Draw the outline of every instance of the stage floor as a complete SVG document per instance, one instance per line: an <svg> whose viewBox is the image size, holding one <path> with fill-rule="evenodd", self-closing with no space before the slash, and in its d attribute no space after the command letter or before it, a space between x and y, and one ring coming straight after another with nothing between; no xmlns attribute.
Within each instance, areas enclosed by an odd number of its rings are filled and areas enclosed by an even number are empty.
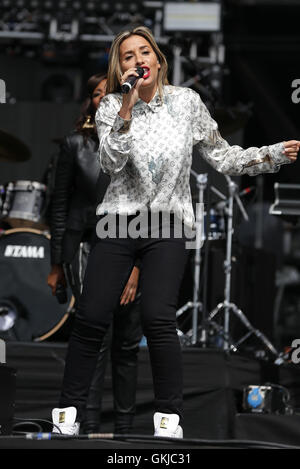
<svg viewBox="0 0 300 469"><path fill-rule="evenodd" d="M200 449L211 448L241 448L295 446L300 448L300 365L285 364L280 366L236 353L227 353L218 349L202 349L195 347L183 348L184 383L184 441L157 441L153 436L153 396L151 372L147 347L142 347L139 356L139 370L137 392L137 409L132 435L120 438L113 436L113 408L110 367L108 367L103 398L103 406L101 430L102 436L90 441L83 435L76 439L31 440L9 435L0 437L0 448L24 447L29 448L68 448L72 447L110 450L116 448L129 450L133 448L147 449L154 448ZM7 342L7 366L16 370L16 390L13 425L24 420L38 422L44 432L50 432L51 409L57 406L63 372L66 349L66 343L57 343ZM290 403L294 415L256 414L243 412L242 405L243 389L249 385L263 385L269 382L287 388L291 396ZM37 432L35 426L26 428L28 433Z"/></svg>

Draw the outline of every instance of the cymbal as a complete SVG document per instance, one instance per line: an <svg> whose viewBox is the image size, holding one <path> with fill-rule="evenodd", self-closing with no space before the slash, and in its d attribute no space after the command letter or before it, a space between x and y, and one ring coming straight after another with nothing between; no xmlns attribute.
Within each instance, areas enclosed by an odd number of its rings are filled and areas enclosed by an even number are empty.
<svg viewBox="0 0 300 469"><path fill-rule="evenodd" d="M4 131L0 129L0 160L11 162L22 162L30 159L31 155L29 148L25 144L15 137Z"/></svg>

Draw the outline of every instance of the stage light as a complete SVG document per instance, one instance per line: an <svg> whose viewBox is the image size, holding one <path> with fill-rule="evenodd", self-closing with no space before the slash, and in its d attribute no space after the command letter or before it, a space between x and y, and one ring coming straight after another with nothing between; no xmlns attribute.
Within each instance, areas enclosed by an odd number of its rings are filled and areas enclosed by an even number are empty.
<svg viewBox="0 0 300 469"><path fill-rule="evenodd" d="M190 31L213 32L220 31L221 27L221 4L218 2L204 2L198 3L176 2L166 2L164 6L164 29L167 31Z"/></svg>

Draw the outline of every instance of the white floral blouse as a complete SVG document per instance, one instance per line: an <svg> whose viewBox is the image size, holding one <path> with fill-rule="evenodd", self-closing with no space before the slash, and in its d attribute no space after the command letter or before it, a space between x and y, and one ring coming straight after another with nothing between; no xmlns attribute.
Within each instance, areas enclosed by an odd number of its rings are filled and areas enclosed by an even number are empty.
<svg viewBox="0 0 300 469"><path fill-rule="evenodd" d="M132 117L130 121L123 120L118 114L122 103L122 95L118 93L109 94L102 99L96 114L96 123L100 144L99 148L101 168L111 176L111 182L102 203L97 208L97 215L107 213L134 214L138 211L148 209L152 211L173 211L190 227L194 227L194 214L189 183L193 146L196 145L201 154L209 164L219 172L230 175L239 175L246 174L254 176L260 173L278 171L281 164L291 162L283 153L284 145L280 143L259 148L255 147L244 149L236 145L231 146L220 136L217 123L213 120L197 92L190 89L168 85L163 88L163 100L157 93L148 104L139 98L132 111Z"/></svg>

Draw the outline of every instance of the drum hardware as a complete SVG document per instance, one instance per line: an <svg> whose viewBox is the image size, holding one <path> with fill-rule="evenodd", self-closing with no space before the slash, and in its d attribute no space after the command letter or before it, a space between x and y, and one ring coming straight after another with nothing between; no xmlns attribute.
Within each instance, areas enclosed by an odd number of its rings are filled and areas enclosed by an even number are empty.
<svg viewBox="0 0 300 469"><path fill-rule="evenodd" d="M9 162L22 162L26 161L30 159L31 155L30 151L26 145L14 136L13 136L6 132L0 129L0 159Z"/></svg>
<svg viewBox="0 0 300 469"><path fill-rule="evenodd" d="M226 239L226 258L224 262L225 282L224 295L225 297L223 302L218 304L216 308L206 318L205 311L206 299L202 304L199 300L200 271L201 257L201 249L206 238L208 240L208 229L209 223L206 224L206 237L204 235L204 210L196 212L196 232L200 234L201 242L197 244L195 255L194 280L194 286L193 301L189 301L181 308L177 311L176 316L178 318L186 311L192 308L193 312L193 326L191 330L184 334L178 330L179 341L184 345L193 345L198 344L202 346L209 346L213 340L219 340L218 347L222 346L225 351L229 351L237 352L241 344L252 335L256 336L276 358L275 364L282 364L284 360L282 355L276 349L264 334L253 326L244 314L235 304L230 301L231 285L232 249L233 223L233 205L235 200L245 220L250 220L239 197L251 192L253 188L246 188L237 194L237 184L233 182L229 176L225 176L228 186L229 194L228 198L211 185L210 189L215 193L223 200L216 205L218 212L225 211L227 220ZM230 312L233 312L247 329L247 333L239 340L234 344L230 336L229 325ZM207 186L207 175L198 175L192 170L192 174L196 177L199 190L198 200L202 205L204 200L204 192ZM224 309L224 325L222 326L214 320L218 313ZM198 312L201 311L203 316L202 324L198 327ZM212 213L208 201L208 214ZM198 332L202 333L198 341L197 336ZM204 286L204 296L207 290ZM206 265L204 265L204 272L205 274ZM208 258L206 254L205 258L206 262ZM204 247L207 249L209 243Z"/></svg>
<svg viewBox="0 0 300 469"><path fill-rule="evenodd" d="M207 174L197 174L192 168L190 173L195 177L198 190L198 202L196 206L196 218L195 222L196 228L196 244L194 260L193 292L193 301L189 301L176 312L176 318L180 317L186 310L192 309L192 332L190 338L188 332L185 338L181 338L181 341L185 340L188 344L189 342L193 345L197 344L198 322L198 315L199 311L203 311L203 306L201 302L199 302L199 295L201 263L201 251L204 241L204 193L207 186ZM205 330L203 330L203 335L201 338L202 341L206 342L205 334ZM207 232L209 224L207 221L206 230Z"/></svg>
<svg viewBox="0 0 300 469"><path fill-rule="evenodd" d="M17 319L18 315L17 308L10 302L6 301L2 301L0 304L0 331L8 331L8 330L13 328Z"/></svg>
<svg viewBox="0 0 300 469"><path fill-rule="evenodd" d="M201 273L201 249L205 241L214 241L226 238L225 227L223 214L223 210L211 208L209 191L207 194L207 211L204 213L204 194L207 188L208 182L208 174L198 174L191 168L191 174L195 177L198 190L196 210L196 246L194 260L193 285L193 300L189 301L175 312L178 319L182 314L191 309L192 311L192 329L184 334L178 330L181 343L185 345L194 345L199 344L204 347L207 345L211 329L211 325L207 321L206 301L207 287L208 253L209 243L205 243L205 250L203 270L204 271L203 280L203 302L199 302ZM226 201L226 197L213 186L209 188ZM199 311L202 313L202 318L201 327L198 326ZM198 332L200 336L198 341Z"/></svg>
<svg viewBox="0 0 300 469"><path fill-rule="evenodd" d="M13 228L26 227L34 227L40 229L46 229L46 224L43 218L44 218L46 206L45 202L46 196L46 187L44 184L34 181L29 181L21 180L19 181L11 182L7 184L2 197L3 200L1 214L2 221L3 221Z"/></svg>
<svg viewBox="0 0 300 469"><path fill-rule="evenodd" d="M223 211L214 208L210 208L209 213L209 218L207 212L204 212L204 220L203 239L204 242L207 238L209 242L210 241L216 241L220 240L225 239L225 222L223 214ZM209 229L207 235L206 225L208 224Z"/></svg>
<svg viewBox="0 0 300 469"><path fill-rule="evenodd" d="M184 334L179 330L181 344L188 345L194 345L198 344L204 347L208 345L208 338L212 330L212 325L207 320L207 313L206 309L207 299L207 284L208 256L209 242L213 241L222 240L226 238L224 217L223 215L224 207L211 208L209 190L206 194L207 202L207 211L204 213L204 194L208 185L208 174L198 174L191 168L191 174L195 177L198 190L196 210L196 246L194 260L193 285L193 300L188 302L176 311L177 318L190 309L192 309L192 329ZM203 267L203 302L199 302L201 274L201 249L206 239L205 249ZM226 197L213 186L211 184L210 189L218 195L222 200L227 201ZM202 312L202 320L200 328L198 325L199 312ZM213 327L214 332L219 327Z"/></svg>
<svg viewBox="0 0 300 469"><path fill-rule="evenodd" d="M300 213L300 184L293 184L281 183L275 182L274 187L275 198L274 202L270 207L269 213L273 215L287 215L299 217Z"/></svg>
<svg viewBox="0 0 300 469"><path fill-rule="evenodd" d="M231 287L232 252L233 220L233 208L234 200L236 200L240 209L242 208L242 203L237 193L237 184L231 180L230 176L224 175L227 181L229 194L226 211L227 215L227 231L226 258L224 264L225 280L224 297L224 301L218 304L211 312L208 317L208 321L214 320L219 313L224 309L224 324L222 334L224 338L223 347L224 351L237 351L239 346L252 334L256 336L277 359L277 364L281 364L281 356L277 350L262 332L254 328L244 314L235 304L230 301ZM233 312L240 321L241 321L248 331L239 341L232 345L229 335L229 330L230 312ZM243 207L242 213L245 217L245 211ZM246 219L248 221L248 215Z"/></svg>

